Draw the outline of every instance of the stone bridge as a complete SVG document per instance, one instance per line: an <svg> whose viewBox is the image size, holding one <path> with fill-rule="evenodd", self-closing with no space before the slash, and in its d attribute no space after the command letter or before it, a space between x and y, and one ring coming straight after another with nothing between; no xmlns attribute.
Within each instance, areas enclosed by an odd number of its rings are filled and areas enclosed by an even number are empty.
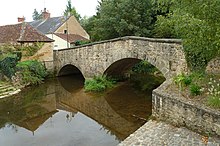
<svg viewBox="0 0 220 146"><path fill-rule="evenodd" d="M167 80L168 79L179 73L187 70L187 65L185 57L181 43L181 40L171 39L155 39L149 38L128 36L105 41L97 42L77 47L54 51L54 69L55 73L59 76L63 75L67 75L73 73L81 72L85 78L90 78L96 75L101 75L105 74L113 76L116 75L124 75L133 65L137 63L141 60L147 61L159 69Z"/></svg>

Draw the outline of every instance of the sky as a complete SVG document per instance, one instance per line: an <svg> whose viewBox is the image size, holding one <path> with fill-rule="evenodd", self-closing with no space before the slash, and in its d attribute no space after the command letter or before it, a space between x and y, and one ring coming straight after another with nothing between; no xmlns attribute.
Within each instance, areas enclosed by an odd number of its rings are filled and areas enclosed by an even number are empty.
<svg viewBox="0 0 220 146"><path fill-rule="evenodd" d="M25 17L27 22L33 21L32 20L32 12L33 14L35 7L38 12L39 12L44 9L44 7L51 13L51 17L53 17L62 16L63 12L66 8L67 2L67 0L0 0L0 25L4 25L13 24L17 23L17 18L20 17ZM72 2L72 6L74 6L76 10L82 17L95 15L96 11L96 8L98 4L98 0L71 0Z"/></svg>

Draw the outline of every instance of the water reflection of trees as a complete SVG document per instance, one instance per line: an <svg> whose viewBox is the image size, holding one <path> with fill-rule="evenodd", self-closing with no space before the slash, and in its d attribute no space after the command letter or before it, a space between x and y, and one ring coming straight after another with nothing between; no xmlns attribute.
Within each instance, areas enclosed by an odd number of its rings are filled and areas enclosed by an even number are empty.
<svg viewBox="0 0 220 146"><path fill-rule="evenodd" d="M50 84L42 84L42 85L35 87L30 87L27 89L25 89L20 93L11 97L5 98L0 100L0 125L1 127L5 127L7 125L11 127L15 124L17 125L25 128L32 131L36 130L43 122L53 115L56 111L56 103L54 94L51 88L53 88L48 86ZM12 123L14 124L9 124Z"/></svg>

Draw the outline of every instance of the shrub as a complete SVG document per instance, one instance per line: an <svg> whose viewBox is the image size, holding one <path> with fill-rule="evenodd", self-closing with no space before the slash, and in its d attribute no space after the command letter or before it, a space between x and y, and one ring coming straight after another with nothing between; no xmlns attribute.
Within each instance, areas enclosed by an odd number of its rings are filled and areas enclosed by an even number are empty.
<svg viewBox="0 0 220 146"><path fill-rule="evenodd" d="M1 60L0 61L0 69L2 73L6 76L11 79L11 77L15 74L16 70L15 68L18 61L18 60L17 56L13 55L8 55L8 56Z"/></svg>
<svg viewBox="0 0 220 146"><path fill-rule="evenodd" d="M189 86L192 82L192 77L190 76L186 76L183 81L183 82L185 86Z"/></svg>
<svg viewBox="0 0 220 146"><path fill-rule="evenodd" d="M190 94L194 96L200 95L201 93L201 86L200 86L196 84L191 84L190 87Z"/></svg>
<svg viewBox="0 0 220 146"><path fill-rule="evenodd" d="M183 74L180 74L174 77L174 82L178 85L180 85L178 86L182 89L184 78L185 80L185 74L181 73Z"/></svg>
<svg viewBox="0 0 220 146"><path fill-rule="evenodd" d="M206 74L205 76L204 72L192 72L191 74L187 75L183 74L185 73L180 74L175 77L174 78L174 82L179 85L179 86L182 91L182 87L184 87L185 86L189 91L191 95L196 96L201 94L203 89L205 88L201 88L205 86L204 85L206 78Z"/></svg>
<svg viewBox="0 0 220 146"><path fill-rule="evenodd" d="M191 75L186 75L183 73L178 75L174 78L174 82L177 84L181 84L182 87L182 85L189 86L191 84L193 79Z"/></svg>
<svg viewBox="0 0 220 146"><path fill-rule="evenodd" d="M88 44L92 42L88 40L78 40L74 42L75 46L78 46Z"/></svg>
<svg viewBox="0 0 220 146"><path fill-rule="evenodd" d="M92 79L86 80L85 83L85 90L87 91L100 92L104 91L109 88L112 88L114 86L115 82L116 81L111 80L113 79L108 78L105 76L96 76Z"/></svg>
<svg viewBox="0 0 220 146"><path fill-rule="evenodd" d="M179 86L180 90L182 90L183 86L187 86L186 87L190 85L191 84L193 79L192 76L188 75L186 75L183 73L180 74L175 77L174 78L174 82Z"/></svg>
<svg viewBox="0 0 220 146"><path fill-rule="evenodd" d="M43 64L37 61L33 60L31 61L29 61L19 62L16 67L17 67L17 70L21 73L22 77L22 80L23 84L40 84L44 79L47 75L47 73L46 68L42 65Z"/></svg>
<svg viewBox="0 0 220 146"><path fill-rule="evenodd" d="M43 47L44 43L36 42L38 43L33 43L32 45L28 46L24 46L20 48L19 48L22 52L24 56L33 56L36 52L37 54L37 51L41 49Z"/></svg>

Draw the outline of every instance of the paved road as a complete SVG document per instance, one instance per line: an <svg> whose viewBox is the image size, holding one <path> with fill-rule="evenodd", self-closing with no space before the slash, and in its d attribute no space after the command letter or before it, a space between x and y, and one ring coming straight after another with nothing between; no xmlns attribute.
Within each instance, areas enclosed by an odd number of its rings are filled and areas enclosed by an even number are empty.
<svg viewBox="0 0 220 146"><path fill-rule="evenodd" d="M127 138L121 143L117 146L220 146L220 138L214 137L206 137L198 134L187 129L182 127L180 128L169 125L163 122L151 121L151 120L148 122Z"/></svg>

